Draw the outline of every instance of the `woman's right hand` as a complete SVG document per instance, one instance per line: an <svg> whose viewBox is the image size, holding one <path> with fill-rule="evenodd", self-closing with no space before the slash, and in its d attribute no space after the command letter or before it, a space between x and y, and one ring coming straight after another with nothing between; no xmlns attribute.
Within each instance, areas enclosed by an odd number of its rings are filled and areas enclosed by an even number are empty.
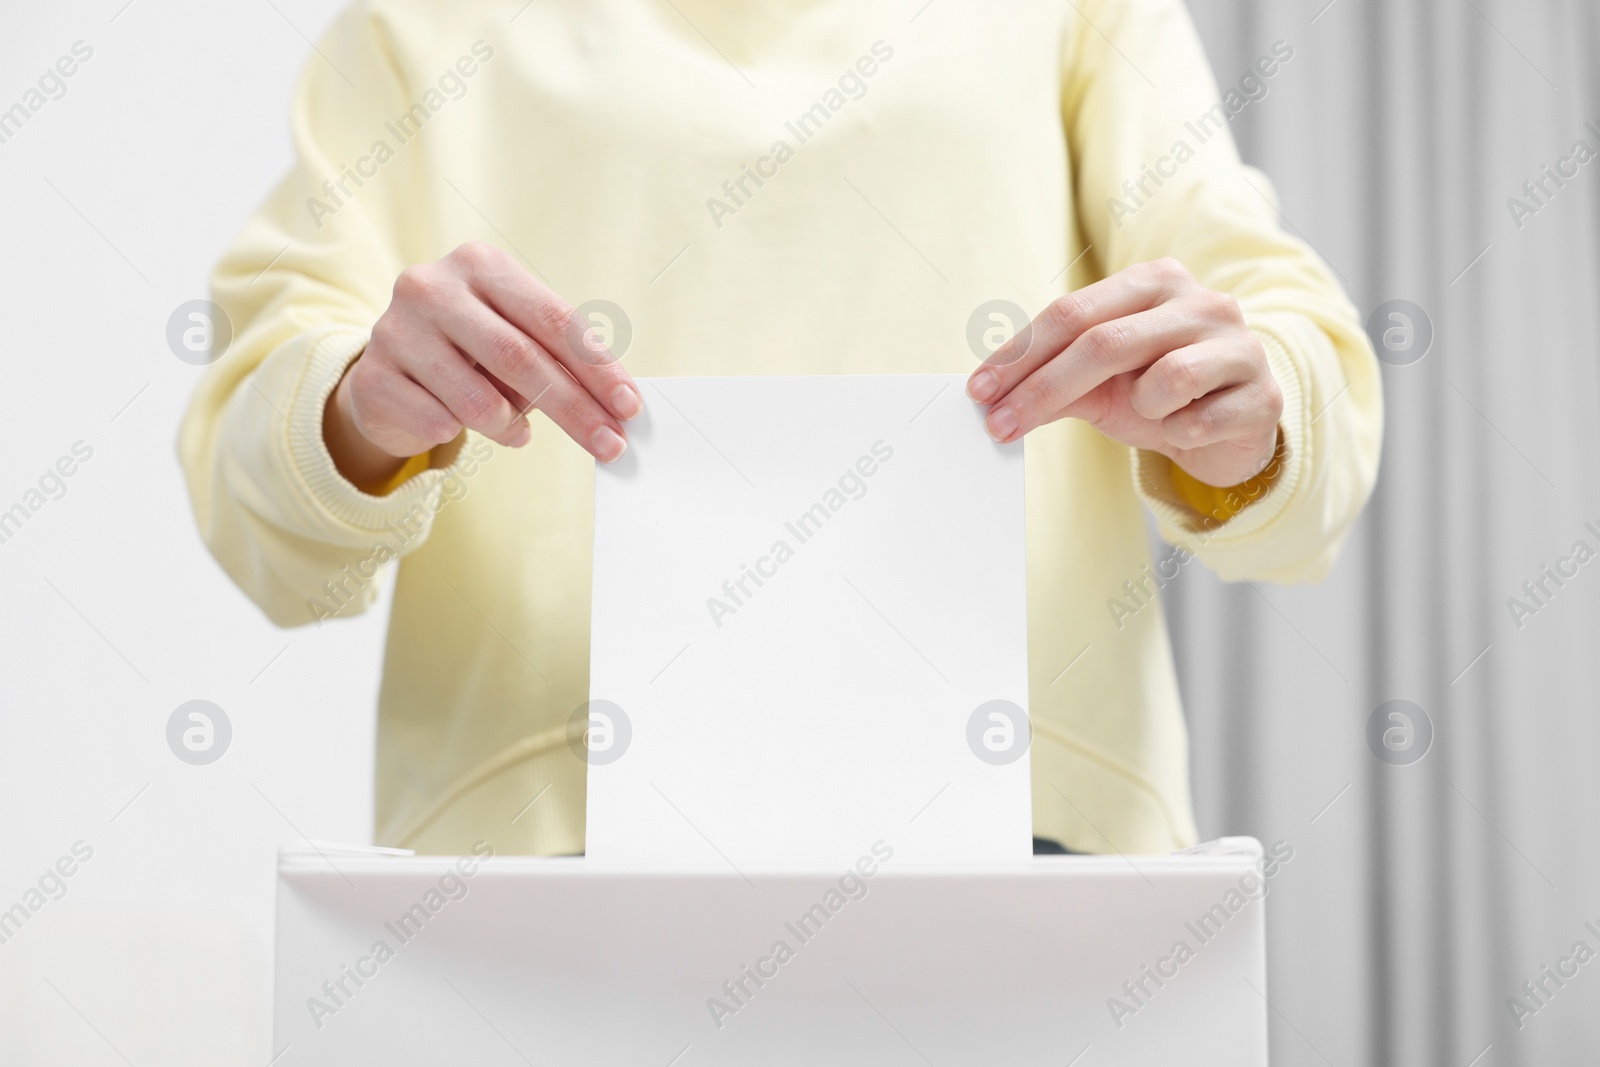
<svg viewBox="0 0 1600 1067"><path fill-rule="evenodd" d="M393 477L406 460L454 439L465 426L509 447L521 447L532 438L527 412L538 407L578 444L602 462L614 462L627 448L622 423L642 411L642 395L630 376L568 304L500 248L470 241L437 262L406 268L395 282L391 304L374 326L366 349L350 366L325 407L324 436L337 467L355 486L369 491Z"/></svg>

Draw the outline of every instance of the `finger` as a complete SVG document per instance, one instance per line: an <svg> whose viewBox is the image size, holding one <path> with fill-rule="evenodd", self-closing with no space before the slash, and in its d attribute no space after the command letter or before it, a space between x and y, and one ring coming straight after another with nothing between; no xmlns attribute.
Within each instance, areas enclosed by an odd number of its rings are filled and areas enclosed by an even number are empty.
<svg viewBox="0 0 1600 1067"><path fill-rule="evenodd" d="M473 370L506 402L514 417L524 418L531 406L531 398L505 380L506 367L513 368L523 387L538 392L564 373L541 347L480 300L475 293L466 292L461 299L445 303L435 314L436 325L448 340L473 366Z"/></svg>
<svg viewBox="0 0 1600 1067"><path fill-rule="evenodd" d="M1218 390L1249 381L1259 373L1259 365L1236 341L1213 338L1176 349L1160 357L1137 377L1129 392L1129 402L1135 412L1146 419L1161 420L1192 402Z"/></svg>
<svg viewBox="0 0 1600 1067"><path fill-rule="evenodd" d="M548 384L537 390L529 400L528 411L536 408L542 411L572 439L597 459L606 463L616 462L626 449L626 437L609 412L602 408L592 395L560 367L555 367Z"/></svg>
<svg viewBox="0 0 1600 1067"><path fill-rule="evenodd" d="M525 413L531 409L532 403L509 385L501 380L481 364L479 364L478 371L486 377L512 404L520 413Z"/></svg>
<svg viewBox="0 0 1600 1067"><path fill-rule="evenodd" d="M403 458L419 455L455 439L464 426L437 397L399 370L362 360L350 372L364 378L358 400L353 401L352 415L360 432L386 452Z"/></svg>
<svg viewBox="0 0 1600 1067"><path fill-rule="evenodd" d="M441 325L468 356L480 363L487 374L474 372L504 400L506 391L522 401L515 413L521 418L537 406L583 448L606 463L616 460L625 448L625 436L618 422L540 345L509 323L487 305L475 299L455 303L441 314Z"/></svg>
<svg viewBox="0 0 1600 1067"><path fill-rule="evenodd" d="M429 331L415 338L401 350L400 366L419 384L435 396L461 424L501 444L515 446L526 442L531 433L525 419L510 402L477 368L448 334ZM446 311L447 320L455 316Z"/></svg>
<svg viewBox="0 0 1600 1067"><path fill-rule="evenodd" d="M1045 363L992 405L985 422L990 434L1003 443L1072 411L1072 407L1083 397L1118 374L1142 369L1174 350L1196 343L1208 328L1204 322L1183 313L1170 303L1097 325L1080 334L1059 356Z"/></svg>
<svg viewBox="0 0 1600 1067"><path fill-rule="evenodd" d="M1105 279L1052 301L1035 319L999 348L969 377L968 394L979 403L993 403L1094 326L1146 310L1198 285L1185 268L1174 260L1159 260L1127 268Z"/></svg>
<svg viewBox="0 0 1600 1067"><path fill-rule="evenodd" d="M466 259L469 282L480 297L513 326L535 341L616 419L627 421L643 410L642 394L618 359L597 341L587 324L575 320L573 307L528 272L509 255L491 246L469 244L456 251ZM530 383L520 380L529 368L513 359L504 365L490 364L490 369L523 394L531 397ZM532 391L543 387L541 382Z"/></svg>
<svg viewBox="0 0 1600 1067"><path fill-rule="evenodd" d="M1191 450L1226 441L1241 440L1262 434L1276 426L1281 414L1281 396L1270 379L1257 379L1250 382L1232 386L1195 401L1162 420L1161 428L1164 439L1176 449Z"/></svg>

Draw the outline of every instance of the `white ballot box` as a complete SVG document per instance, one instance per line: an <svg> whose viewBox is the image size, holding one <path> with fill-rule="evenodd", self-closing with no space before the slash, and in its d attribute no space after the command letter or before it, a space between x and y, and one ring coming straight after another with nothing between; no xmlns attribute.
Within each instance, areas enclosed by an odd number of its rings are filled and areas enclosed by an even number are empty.
<svg viewBox="0 0 1600 1067"><path fill-rule="evenodd" d="M428 857L315 844L285 848L278 861L274 1065L586 1064L670 1067L888 1064L1250 1067L1267 1063L1263 854L1254 839L1232 838L1182 854L1157 857L1041 856L1013 862L940 868L902 857L888 840L864 841L853 863L830 871L627 868L582 858Z"/></svg>
<svg viewBox="0 0 1600 1067"><path fill-rule="evenodd" d="M641 379L648 400L623 461L597 473L590 701L568 723L588 765L587 857L420 857L390 850L306 845L279 858L274 1064L566 1064L674 1067L885 1064L1259 1067L1267 1062L1263 902L1271 862L1251 838L1161 857L1030 856L1023 461L1021 444L995 445L957 376Z"/></svg>

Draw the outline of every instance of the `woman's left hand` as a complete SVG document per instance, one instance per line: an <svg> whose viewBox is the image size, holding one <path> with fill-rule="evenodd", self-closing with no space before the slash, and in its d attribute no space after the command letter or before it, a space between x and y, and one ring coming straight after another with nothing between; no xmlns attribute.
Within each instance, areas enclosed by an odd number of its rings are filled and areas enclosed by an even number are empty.
<svg viewBox="0 0 1600 1067"><path fill-rule="evenodd" d="M966 388L973 400L990 405L985 427L998 442L1011 442L1038 426L1066 417L1082 418L1112 440L1165 455L1199 481L1223 488L1241 483L1263 471L1274 455L1283 400L1260 342L1246 326L1234 297L1206 289L1176 260L1164 259L1133 266L1052 302L1030 324L994 352L970 378Z"/></svg>

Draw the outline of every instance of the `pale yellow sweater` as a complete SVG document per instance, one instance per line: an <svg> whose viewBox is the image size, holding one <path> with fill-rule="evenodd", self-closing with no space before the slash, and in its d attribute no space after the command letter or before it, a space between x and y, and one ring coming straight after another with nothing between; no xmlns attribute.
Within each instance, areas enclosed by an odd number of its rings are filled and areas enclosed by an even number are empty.
<svg viewBox="0 0 1600 1067"><path fill-rule="evenodd" d="M1249 507L1223 504L1208 533L1192 506L1206 487L1174 484L1168 460L1116 446L1076 420L1039 428L1026 441L1034 833L1085 851L1162 852L1194 841L1185 728L1153 569L1176 570L1150 557L1141 507L1224 579L1319 579L1374 483L1381 424L1380 378L1354 311L1316 256L1281 231L1265 178L1239 164L1223 104L1180 0L942 0L884 3L853 0L363 0L344 13L310 59L292 107L298 162L219 266L213 286L237 337L198 389L181 430L180 452L201 530L219 562L275 622L292 627L362 611L389 570L396 581L377 732L375 840L425 851L465 851L481 837L503 852L562 853L583 848L585 768L565 743L565 722L587 695L593 467L589 457L541 418L528 448L505 450L471 433L417 465L385 496L363 495L338 474L320 437L324 401L387 304L397 272L475 238L505 247L574 304L604 298L626 309L634 335L624 363L637 375L970 372L969 317L982 302L1006 298L1034 315L1052 298L1133 263L1173 255L1207 285L1236 295L1285 395L1283 465ZM1283 47L1272 77L1296 76Z"/></svg>

